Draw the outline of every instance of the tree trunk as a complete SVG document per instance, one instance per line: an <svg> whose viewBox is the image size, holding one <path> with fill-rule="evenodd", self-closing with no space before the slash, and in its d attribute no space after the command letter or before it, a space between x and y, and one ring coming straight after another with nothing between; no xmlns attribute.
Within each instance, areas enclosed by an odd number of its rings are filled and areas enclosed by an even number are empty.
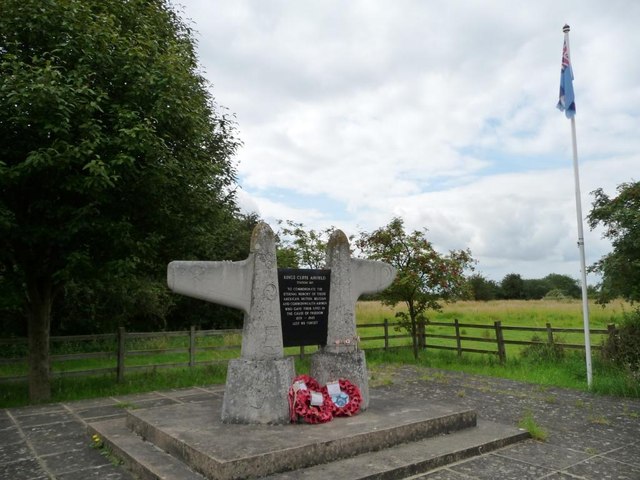
<svg viewBox="0 0 640 480"><path fill-rule="evenodd" d="M29 297L28 330L29 364L28 382L29 386L29 398L31 403L39 403L48 401L51 397L49 341L52 300L52 292L51 283L47 281L27 281Z"/></svg>
<svg viewBox="0 0 640 480"><path fill-rule="evenodd" d="M418 340L417 329L416 316L412 306L410 306L409 312L410 314L412 343L414 359L418 360L419 351Z"/></svg>

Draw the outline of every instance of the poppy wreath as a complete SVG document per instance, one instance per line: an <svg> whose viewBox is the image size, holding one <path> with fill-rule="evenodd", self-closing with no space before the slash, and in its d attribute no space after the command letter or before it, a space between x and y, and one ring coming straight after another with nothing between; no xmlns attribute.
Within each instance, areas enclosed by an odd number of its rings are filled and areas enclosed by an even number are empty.
<svg viewBox="0 0 640 480"><path fill-rule="evenodd" d="M333 416L340 417L356 415L359 412L362 401L362 396L359 388L348 380L344 379L338 380L341 392L339 396L330 397L327 386L322 387L323 394L329 396Z"/></svg>
<svg viewBox="0 0 640 480"><path fill-rule="evenodd" d="M300 382L302 382L306 385L307 389L315 391L320 391L321 387L318 381L314 378L308 375L304 374L300 374L293 379L293 384Z"/></svg>
<svg viewBox="0 0 640 480"><path fill-rule="evenodd" d="M310 424L325 423L333 419L332 408L333 403L326 390L321 388L317 381L307 375L299 375L294 380L288 394L290 411L290 419L292 423L301 420ZM321 394L323 401L321 406L311 405L312 395L312 391ZM307 388L299 388L300 382L304 383Z"/></svg>

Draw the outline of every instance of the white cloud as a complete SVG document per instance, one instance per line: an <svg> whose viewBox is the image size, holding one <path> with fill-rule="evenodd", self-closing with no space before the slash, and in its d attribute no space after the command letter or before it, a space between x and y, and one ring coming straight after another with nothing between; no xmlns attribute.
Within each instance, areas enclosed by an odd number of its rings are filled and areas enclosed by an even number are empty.
<svg viewBox="0 0 640 480"><path fill-rule="evenodd" d="M365 0L346 2L181 0L199 35L199 53L217 100L237 114L243 146L238 156L243 201L266 219L289 218L319 229L333 224L349 233L381 227L395 215L401 215L410 229L429 228L429 235L441 249L469 247L480 262L479 269L497 278L514 271L528 278L577 270L576 225L571 158L570 123L556 109L564 21L572 23L571 50L576 79L578 148L581 160L584 215L590 208L589 192L601 186L612 193L617 184L631 180L640 165L640 62L640 36L636 34L640 3L630 0L556 2L549 0L516 4L503 0L430 1L401 0L383 5ZM588 261L593 262L610 248L597 234L586 231Z"/></svg>

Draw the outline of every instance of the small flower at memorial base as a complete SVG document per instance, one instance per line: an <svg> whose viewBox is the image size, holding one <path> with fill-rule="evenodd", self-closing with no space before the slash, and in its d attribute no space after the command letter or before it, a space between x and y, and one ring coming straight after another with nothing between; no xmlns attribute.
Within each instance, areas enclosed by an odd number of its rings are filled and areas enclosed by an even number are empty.
<svg viewBox="0 0 640 480"><path fill-rule="evenodd" d="M98 449L102 448L103 446L103 441L101 437L97 434L95 434L91 437L92 439L92 447Z"/></svg>

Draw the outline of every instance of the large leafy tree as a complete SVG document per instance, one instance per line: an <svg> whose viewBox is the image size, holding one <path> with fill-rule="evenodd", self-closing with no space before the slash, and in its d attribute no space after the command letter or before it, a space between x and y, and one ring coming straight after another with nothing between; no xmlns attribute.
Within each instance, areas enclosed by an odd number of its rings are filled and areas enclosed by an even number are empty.
<svg viewBox="0 0 640 480"><path fill-rule="evenodd" d="M608 196L602 189L598 189L593 192L595 199L588 217L589 225L593 229L600 225L605 227L603 236L612 242L613 251L600 259L590 270L602 275L600 290L600 300L606 302L618 296L634 302L640 301L640 182L621 183L617 188L617 196L613 197Z"/></svg>
<svg viewBox="0 0 640 480"><path fill-rule="evenodd" d="M383 303L394 306L402 302L408 310L398 312L397 316L411 334L413 341L413 352L417 359L420 346L419 324L427 320L426 313L428 309L441 310L443 302L447 302L462 298L467 294L466 289L468 284L464 277L465 271L473 268L474 261L469 250L451 250L447 255L439 253L427 239L423 231L406 232L402 218L394 218L389 224L370 233L362 232L355 244L367 258L384 261L397 268L397 275L392 285L380 294Z"/></svg>
<svg viewBox="0 0 640 480"><path fill-rule="evenodd" d="M495 281L485 278L482 274L477 273L472 275L468 279L468 285L470 297L474 300L479 301L488 301L498 299L501 293L499 285Z"/></svg>
<svg viewBox="0 0 640 480"><path fill-rule="evenodd" d="M232 190L236 176L230 158L238 144L233 135L233 122L219 112L198 69L191 32L164 0L2 0L0 19L0 229L0 281L23 295L29 335L29 397L36 402L50 397L49 364L49 337L52 305L65 286L100 277L108 285L136 274L138 279L157 276L157 266L174 256L223 246L225 239L212 226L230 224L235 206Z"/></svg>
<svg viewBox="0 0 640 480"><path fill-rule="evenodd" d="M525 294L524 281L520 274L511 273L506 275L502 280L500 286L505 299L521 299L525 298Z"/></svg>
<svg viewBox="0 0 640 480"><path fill-rule="evenodd" d="M543 279L522 279L522 286L523 298L527 300L538 300L543 298L552 288L548 282Z"/></svg>

